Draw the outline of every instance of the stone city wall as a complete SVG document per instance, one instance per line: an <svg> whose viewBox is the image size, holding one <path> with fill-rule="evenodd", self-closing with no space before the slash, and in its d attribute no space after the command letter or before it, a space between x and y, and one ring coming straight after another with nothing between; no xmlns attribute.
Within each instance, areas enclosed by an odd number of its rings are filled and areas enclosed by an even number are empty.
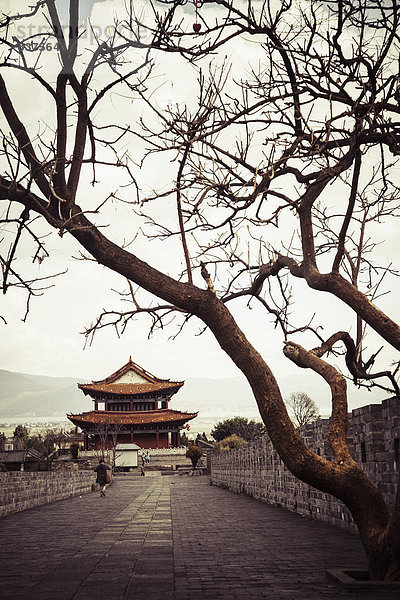
<svg viewBox="0 0 400 600"><path fill-rule="evenodd" d="M286 468L273 448L268 436L263 436L250 445L240 449L212 454L211 479L213 484L221 485L237 493L244 493L267 502L351 531L357 531L348 509L338 500L296 479ZM349 417L348 440L350 450L353 457L379 488L385 497L389 510L394 507L396 483L400 466L399 450L400 430L400 403L395 397L382 402L353 410ZM315 452L328 459L332 459L332 453L327 437L330 419L322 419L299 428L300 435Z"/></svg>
<svg viewBox="0 0 400 600"><path fill-rule="evenodd" d="M95 479L95 474L91 471L56 471L54 472L0 472L0 516L4 516L36 506L90 492Z"/></svg>

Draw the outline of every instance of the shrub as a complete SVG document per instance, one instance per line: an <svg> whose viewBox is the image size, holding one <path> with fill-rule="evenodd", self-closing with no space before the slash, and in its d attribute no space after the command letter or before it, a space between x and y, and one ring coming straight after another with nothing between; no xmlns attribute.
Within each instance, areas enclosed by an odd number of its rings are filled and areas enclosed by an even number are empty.
<svg viewBox="0 0 400 600"><path fill-rule="evenodd" d="M240 437L235 434L233 434L218 442L214 446L215 449L220 452L243 447L249 443L247 441Z"/></svg>
<svg viewBox="0 0 400 600"><path fill-rule="evenodd" d="M202 455L202 452L198 446L192 445L193 446L189 446L186 452L186 457L190 459L194 468L195 468L198 461Z"/></svg>
<svg viewBox="0 0 400 600"><path fill-rule="evenodd" d="M236 416L237 417L230 418L218 423L211 432L212 437L218 442L219 442L232 435L235 435L249 442L265 434L266 430L263 423L255 421L254 419L250 420L244 417Z"/></svg>

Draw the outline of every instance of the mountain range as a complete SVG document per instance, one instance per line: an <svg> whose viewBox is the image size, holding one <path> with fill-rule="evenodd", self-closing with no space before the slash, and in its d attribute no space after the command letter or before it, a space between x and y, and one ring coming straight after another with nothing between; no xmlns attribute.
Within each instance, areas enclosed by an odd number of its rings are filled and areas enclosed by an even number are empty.
<svg viewBox="0 0 400 600"><path fill-rule="evenodd" d="M0 370L0 420L5 421L27 421L31 418L47 420L59 419L69 413L79 413L93 409L93 402L78 389L77 382L81 383L86 380L67 377L58 377L40 376ZM226 379L187 378L183 387L171 400L169 408L191 412L199 412L198 417L191 422L191 433L204 432L208 435L217 422L237 415L258 420L260 416L250 387L244 377L224 378ZM317 403L321 414L328 414L330 410L330 394L327 385L311 373L307 380L306 388L297 376L289 375L278 379L284 397L288 397L293 392L304 391ZM372 399L363 396L363 401L356 401L357 406L370 403Z"/></svg>

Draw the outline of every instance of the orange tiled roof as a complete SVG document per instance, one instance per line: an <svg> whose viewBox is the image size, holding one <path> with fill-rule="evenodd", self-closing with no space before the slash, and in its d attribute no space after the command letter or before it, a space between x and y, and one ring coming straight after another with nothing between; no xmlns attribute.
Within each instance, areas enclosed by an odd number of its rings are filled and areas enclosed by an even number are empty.
<svg viewBox="0 0 400 600"><path fill-rule="evenodd" d="M110 383L94 382L91 384L78 384L78 387L86 394L96 393L111 395L130 395L130 396L154 393L155 392L160 392L166 390L171 391L175 390L176 391L182 386L184 382L172 382L168 381L161 383L120 383L116 384Z"/></svg>
<svg viewBox="0 0 400 600"><path fill-rule="evenodd" d="M138 425L144 424L170 423L178 421L186 422L196 417L198 413L190 413L167 409L162 409L151 411L138 411L134 412L126 411L92 411L74 415L72 414L67 415L68 419L77 425L84 424L88 425L91 424L95 425L99 424Z"/></svg>

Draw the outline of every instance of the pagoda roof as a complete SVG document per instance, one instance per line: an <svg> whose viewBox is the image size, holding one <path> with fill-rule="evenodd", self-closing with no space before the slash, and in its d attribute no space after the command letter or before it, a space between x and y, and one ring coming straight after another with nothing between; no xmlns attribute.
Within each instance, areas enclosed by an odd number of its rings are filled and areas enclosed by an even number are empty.
<svg viewBox="0 0 400 600"><path fill-rule="evenodd" d="M129 371L132 371L146 380L152 383L156 383L169 382L169 379L162 379L157 377L153 375L148 371L143 368L136 363L132 361L131 356L126 364L103 380L95 381L91 382L94 384L109 384L113 383L119 379Z"/></svg>
<svg viewBox="0 0 400 600"><path fill-rule="evenodd" d="M80 427L91 425L99 425L103 424L110 425L141 425L166 423L170 424L177 421L184 422L188 421L196 417L198 413L190 413L169 409L160 409L151 411L92 411L74 415L70 414L67 415L68 419Z"/></svg>
<svg viewBox="0 0 400 600"><path fill-rule="evenodd" d="M133 361L130 357L128 362L122 367L104 379L103 380L93 381L89 384L78 384L78 386L84 393L92 396L113 395L117 396L124 395L133 396L166 391L171 395L177 392L184 382L173 382L167 379L163 379L156 377Z"/></svg>
<svg viewBox="0 0 400 600"><path fill-rule="evenodd" d="M164 383L141 383L137 384L133 383L114 383L108 384L97 383L87 384L78 384L78 386L85 394L110 395L118 396L123 395L135 396L133 395L153 394L151 393L166 391L174 393L183 385L183 382L166 382Z"/></svg>

